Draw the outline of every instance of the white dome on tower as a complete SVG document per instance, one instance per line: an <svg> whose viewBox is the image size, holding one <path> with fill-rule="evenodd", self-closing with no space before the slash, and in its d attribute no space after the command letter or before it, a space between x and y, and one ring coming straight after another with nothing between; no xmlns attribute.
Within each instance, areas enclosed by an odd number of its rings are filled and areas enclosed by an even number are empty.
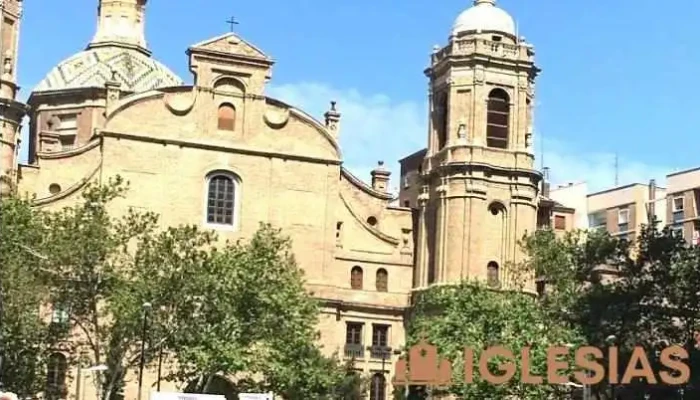
<svg viewBox="0 0 700 400"><path fill-rule="evenodd" d="M507 12L495 6L496 0L474 0L474 6L462 12L457 18L453 26L452 35L456 35L464 32L481 31L493 31L507 34L515 36L516 34L515 21Z"/></svg>

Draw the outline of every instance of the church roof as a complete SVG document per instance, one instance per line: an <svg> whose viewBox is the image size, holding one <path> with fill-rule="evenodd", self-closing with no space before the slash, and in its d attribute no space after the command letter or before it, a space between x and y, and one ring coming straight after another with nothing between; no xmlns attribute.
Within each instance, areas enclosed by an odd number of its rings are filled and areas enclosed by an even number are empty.
<svg viewBox="0 0 700 400"><path fill-rule="evenodd" d="M115 80L121 84L121 90L135 92L143 92L163 87L183 85L183 81L169 69L165 66L142 52L125 47L115 46L108 47L95 47L76 54L63 61L51 71L39 84L33 91L37 92L84 88L104 88L106 81Z"/></svg>

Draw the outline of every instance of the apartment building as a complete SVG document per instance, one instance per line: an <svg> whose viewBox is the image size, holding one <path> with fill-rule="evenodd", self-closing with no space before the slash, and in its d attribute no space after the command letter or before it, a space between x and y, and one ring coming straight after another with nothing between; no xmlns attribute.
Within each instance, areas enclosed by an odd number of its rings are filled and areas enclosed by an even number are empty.
<svg viewBox="0 0 700 400"><path fill-rule="evenodd" d="M564 185L559 185L551 189L549 197L553 200L574 210L571 226L572 229L588 229L588 205L587 201L588 187L586 182L582 182L574 183L572 182Z"/></svg>
<svg viewBox="0 0 700 400"><path fill-rule="evenodd" d="M667 175L667 198L665 212L669 227L690 242L700 245L700 167L699 167Z"/></svg>
<svg viewBox="0 0 700 400"><path fill-rule="evenodd" d="M652 215L660 222L660 227L665 226L666 214L663 207L659 207L665 198L666 189L657 186L653 180L648 184L636 183L608 189L587 195L588 228L593 229L604 229L614 236L633 241L644 224L648 224Z"/></svg>

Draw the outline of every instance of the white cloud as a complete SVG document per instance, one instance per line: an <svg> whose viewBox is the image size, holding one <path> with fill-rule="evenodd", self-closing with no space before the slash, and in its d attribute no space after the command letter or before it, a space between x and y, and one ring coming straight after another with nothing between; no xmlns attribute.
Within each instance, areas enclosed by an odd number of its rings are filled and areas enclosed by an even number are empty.
<svg viewBox="0 0 700 400"><path fill-rule="evenodd" d="M587 153L581 153L573 146L557 139L549 139L544 141L544 165L550 168L550 181L554 184L565 184L571 182L576 182L586 181L590 193L614 187L617 179L618 186L634 183L647 183L651 179L656 179L659 185L664 185L666 174L673 172L669 166L647 164L640 160L631 159L628 155L618 155L616 168L616 155L612 153L601 152ZM538 160L536 167L540 168L542 160Z"/></svg>
<svg viewBox="0 0 700 400"><path fill-rule="evenodd" d="M330 108L330 101L337 101L337 109L341 114L340 141L344 160L344 166L364 181L369 182L371 170L375 168L380 160L385 162L385 167L392 172L390 187L398 188L400 178L398 160L425 147L427 128L427 105L410 102L395 101L385 95L361 93L354 89L342 90L320 83L305 82L296 84L272 85L268 88L268 94L305 111L321 121L325 112Z"/></svg>
<svg viewBox="0 0 700 400"><path fill-rule="evenodd" d="M408 101L398 101L378 93L361 93L354 89L339 89L321 83L305 82L270 87L269 94L304 110L321 120L331 100L337 101L338 110L342 113L341 122L341 145L346 167L363 180L369 180L369 174L379 160L384 160L392 172L392 187L397 187L400 180L397 160L425 147L427 138L427 104ZM615 155L603 152L581 153L578 149L562 140L548 139L544 141L544 165L550 168L550 181L555 184L586 181L591 192L615 186ZM645 183L654 177L661 186L666 174L673 171L664 165L651 165L639 160L631 159L624 154L618 157L618 181L620 185L637 182ZM536 137L537 160L536 167L541 168L540 145Z"/></svg>

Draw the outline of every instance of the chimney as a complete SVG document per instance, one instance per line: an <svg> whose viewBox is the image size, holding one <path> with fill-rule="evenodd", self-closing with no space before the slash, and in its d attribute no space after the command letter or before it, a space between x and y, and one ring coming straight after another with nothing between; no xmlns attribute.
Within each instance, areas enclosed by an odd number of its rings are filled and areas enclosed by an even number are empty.
<svg viewBox="0 0 700 400"><path fill-rule="evenodd" d="M374 169L371 173L372 181L372 185L373 189L382 192L387 192L388 190L389 179L391 172L385 169L383 160L378 162L378 167Z"/></svg>
<svg viewBox="0 0 700 400"><path fill-rule="evenodd" d="M550 194L549 171L549 167L544 167L543 170L543 176L542 193L543 197L547 197L548 198Z"/></svg>
<svg viewBox="0 0 700 400"><path fill-rule="evenodd" d="M651 226L655 218L656 213L655 212L656 189L656 183L654 178L649 181L649 192L648 197L649 195L648 217L648 221Z"/></svg>

